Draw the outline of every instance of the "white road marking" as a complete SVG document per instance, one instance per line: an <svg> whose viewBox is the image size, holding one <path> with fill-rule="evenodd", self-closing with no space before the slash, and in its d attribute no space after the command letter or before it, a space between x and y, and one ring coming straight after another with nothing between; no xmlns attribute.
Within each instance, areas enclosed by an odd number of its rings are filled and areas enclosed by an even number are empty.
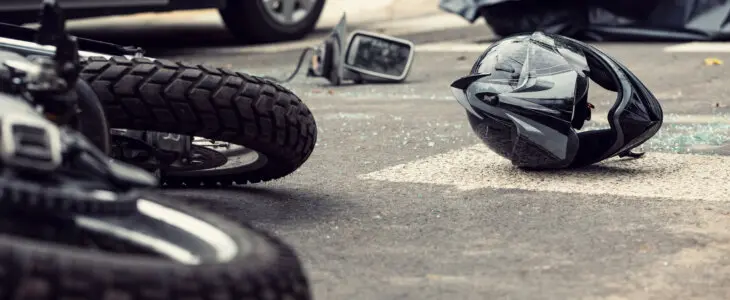
<svg viewBox="0 0 730 300"><path fill-rule="evenodd" d="M201 53L209 55L247 54L256 53L274 53L298 50L303 50L306 48L316 46L322 42L324 38L308 38L308 39L290 42L286 42L266 44L250 46L219 47L203 48L199 48L192 50L195 53Z"/></svg>
<svg viewBox="0 0 730 300"><path fill-rule="evenodd" d="M692 42L668 46L663 49L664 52L677 53L726 53L730 52L730 43L726 42ZM467 52L482 53L489 45L489 43L480 44L472 43L442 42L422 44L416 46L416 50L420 52Z"/></svg>
<svg viewBox="0 0 730 300"><path fill-rule="evenodd" d="M485 26L483 19L470 23L458 15L442 13L427 16L381 22L366 26L365 30L370 30L390 35L396 35L418 33L457 28L477 26L481 27Z"/></svg>
<svg viewBox="0 0 730 300"><path fill-rule="evenodd" d="M416 45L416 52L460 52L481 53L485 51L490 44L460 43L441 42L439 43L434 43L420 44Z"/></svg>
<svg viewBox="0 0 730 300"><path fill-rule="evenodd" d="M499 156L481 144L469 147L388 168L359 176L360 179L407 183L419 183L445 185L450 185L460 190L469 190L486 188L515 189L533 191L607 195L685 200L730 201L730 157L724 156L656 153L647 153L645 157L634 160L612 159L601 163L602 169L590 168L580 170L545 172L533 172L523 171L512 166L509 161Z"/></svg>
<svg viewBox="0 0 730 300"><path fill-rule="evenodd" d="M203 25L217 25L222 24L222 20L216 9L204 9L202 10L186 10L166 12L148 12L129 15L122 15L104 16L80 19L69 20L67 25L69 29L90 29L108 26L115 27L139 28L141 26L159 28L184 25L189 26L190 24ZM34 23L31 27L36 27L39 25Z"/></svg>
<svg viewBox="0 0 730 300"><path fill-rule="evenodd" d="M664 52L677 53L726 53L730 52L730 43L726 42L689 42L675 45L664 48Z"/></svg>
<svg viewBox="0 0 730 300"><path fill-rule="evenodd" d="M664 123L667 124L669 123L674 124L706 124L710 123L719 124L730 124L730 115L694 115L664 114ZM609 123L606 117L608 113L604 111L594 111L592 115L599 116L603 116L605 117L595 118L590 120L590 122L605 124Z"/></svg>
<svg viewBox="0 0 730 300"><path fill-rule="evenodd" d="M196 53L200 53L200 51L219 54L242 53L274 53L295 50L317 45L322 42L324 38L307 38L309 39L291 42L276 43L252 46L237 47L221 47L196 49ZM458 43L442 42L444 43L435 43L417 44L415 47L417 52L458 52L481 53L490 45L488 44ZM416 33L422 31L414 31L404 32L409 29L401 28L393 30L397 34ZM375 30L370 30L374 32Z"/></svg>
<svg viewBox="0 0 730 300"><path fill-rule="evenodd" d="M350 24L369 22L382 22L386 20L402 19L436 13L444 14L447 12L441 11L438 7L438 0L370 0L366 1L348 0L327 0L319 21L317 25L320 27L334 26L340 19L343 12L347 12L347 19Z"/></svg>
<svg viewBox="0 0 730 300"><path fill-rule="evenodd" d="M401 20L378 22L358 26L358 29L389 35L401 35L428 32L436 30L474 26L485 26L482 21L478 21L473 24L469 24L460 17L450 14L437 14L432 15ZM319 45L325 38L320 36L296 41L266 44L250 46L216 47L201 47L194 50L197 54L217 55L228 54L261 53L275 53L303 49L310 47ZM456 44L455 49L450 51L457 51L466 47L470 52L481 52L486 49L486 45ZM416 46L416 50L420 52L419 47L425 46L424 50L428 52L442 52L444 48L450 48L450 46L424 44ZM347 31L352 31L353 25ZM481 48L479 51L474 50Z"/></svg>
<svg viewBox="0 0 730 300"><path fill-rule="evenodd" d="M671 114L664 116L664 122L668 123L679 124L702 124L711 123L730 124L730 115L681 115Z"/></svg>
<svg viewBox="0 0 730 300"><path fill-rule="evenodd" d="M663 49L664 52L675 53L730 53L730 42L691 42L668 46ZM416 50L420 52L470 52L481 53L490 45L487 43L482 44L468 43L439 42L433 43L421 44L416 46Z"/></svg>

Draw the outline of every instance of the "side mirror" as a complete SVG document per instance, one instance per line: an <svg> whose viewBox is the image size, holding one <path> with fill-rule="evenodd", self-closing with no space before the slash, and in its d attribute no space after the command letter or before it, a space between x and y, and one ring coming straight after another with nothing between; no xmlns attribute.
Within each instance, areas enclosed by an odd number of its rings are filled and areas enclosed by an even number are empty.
<svg viewBox="0 0 730 300"><path fill-rule="evenodd" d="M354 31L350 37L346 52L345 51L344 68L349 72L348 76L357 82L367 81L376 82L399 82L405 80L410 70L413 59L415 55L415 48L413 43L407 40L391 37L369 32L361 31Z"/></svg>
<svg viewBox="0 0 730 300"><path fill-rule="evenodd" d="M408 76L415 53L415 48L412 42L406 40L364 31L356 31L351 34L345 44L346 28L346 19L345 14L324 42L314 48L315 52L309 65L308 77L325 77L334 85L340 85L343 81L350 80L356 83L371 82L401 82Z"/></svg>

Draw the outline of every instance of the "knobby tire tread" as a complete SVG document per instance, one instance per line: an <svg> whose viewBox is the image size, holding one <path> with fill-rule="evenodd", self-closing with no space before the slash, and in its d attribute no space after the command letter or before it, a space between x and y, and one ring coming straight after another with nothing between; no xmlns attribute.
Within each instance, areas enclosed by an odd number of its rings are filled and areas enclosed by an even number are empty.
<svg viewBox="0 0 730 300"><path fill-rule="evenodd" d="M200 177L174 176L165 176L162 181L169 186L205 186L255 183L277 179L292 173L304 163L312 153L317 137L316 123L309 109L296 95L286 88L269 80L225 69L166 60L152 60L144 58L105 57L91 57L86 60L80 77L87 81L100 98L111 127L129 129L165 132L190 135L224 141L247 147L267 156L269 162L263 167L251 172Z"/></svg>

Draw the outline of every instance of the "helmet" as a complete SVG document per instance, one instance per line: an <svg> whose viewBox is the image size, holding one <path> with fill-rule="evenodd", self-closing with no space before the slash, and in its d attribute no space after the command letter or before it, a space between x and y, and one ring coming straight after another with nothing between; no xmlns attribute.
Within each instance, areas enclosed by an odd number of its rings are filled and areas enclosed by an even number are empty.
<svg viewBox="0 0 730 300"><path fill-rule="evenodd" d="M468 76L460 78L451 84L451 90L458 102L466 109L468 118L473 130L491 150L508 159L516 166L535 169L579 167L592 164L616 155L638 157L642 155L630 151L653 136L660 128L663 121L663 111L657 99L635 75L615 59L590 45L562 36L537 32L508 37L492 44L478 59ZM608 112L609 129L594 130L578 132L591 117L592 105L588 103L588 78L606 89L617 93L617 99Z"/></svg>

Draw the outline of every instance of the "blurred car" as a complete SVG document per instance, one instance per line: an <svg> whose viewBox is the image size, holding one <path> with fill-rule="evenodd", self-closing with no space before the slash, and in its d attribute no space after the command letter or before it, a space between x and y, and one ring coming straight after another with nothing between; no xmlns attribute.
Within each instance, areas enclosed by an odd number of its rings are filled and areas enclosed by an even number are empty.
<svg viewBox="0 0 730 300"><path fill-rule="evenodd" d="M217 8L227 28L235 37L244 42L251 43L262 43L301 39L308 34L313 31L325 4L325 0L57 0L63 9L67 19L83 18L151 12L161 12L177 10L183 10ZM16 24L20 24L36 22L41 0L0 0L0 22Z"/></svg>

